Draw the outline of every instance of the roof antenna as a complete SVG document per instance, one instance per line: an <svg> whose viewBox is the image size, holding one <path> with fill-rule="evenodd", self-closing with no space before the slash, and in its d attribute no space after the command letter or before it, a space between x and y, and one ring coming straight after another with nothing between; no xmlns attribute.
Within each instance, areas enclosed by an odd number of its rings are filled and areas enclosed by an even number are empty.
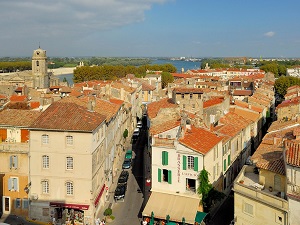
<svg viewBox="0 0 300 225"><path fill-rule="evenodd" d="M40 41L39 43L39 49L40 47Z"/></svg>

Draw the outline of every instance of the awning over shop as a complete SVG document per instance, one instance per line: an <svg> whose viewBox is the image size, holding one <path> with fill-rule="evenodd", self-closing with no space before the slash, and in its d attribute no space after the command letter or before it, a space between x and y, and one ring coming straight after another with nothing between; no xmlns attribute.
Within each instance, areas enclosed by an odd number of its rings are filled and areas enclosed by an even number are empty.
<svg viewBox="0 0 300 225"><path fill-rule="evenodd" d="M200 224L203 220L207 214L207 213L197 211L196 217L195 218L195 222L198 222Z"/></svg>
<svg viewBox="0 0 300 225"><path fill-rule="evenodd" d="M178 195L165 193L156 192L152 192L146 206L143 211L142 215L146 217L151 217L151 213L153 212L155 218L160 219L164 219L165 221L167 215L171 216L170 217L170 221L181 222L184 216L186 224L194 224L196 214L199 209L199 205L200 199L198 198Z"/></svg>
<svg viewBox="0 0 300 225"><path fill-rule="evenodd" d="M101 197L102 196L105 189L105 184L104 184L101 189L94 202L94 205L97 206Z"/></svg>
<svg viewBox="0 0 300 225"><path fill-rule="evenodd" d="M56 202L50 202L50 206L53 207L68 208L78 209L83 210L87 210L89 209L89 205L77 204L71 204Z"/></svg>

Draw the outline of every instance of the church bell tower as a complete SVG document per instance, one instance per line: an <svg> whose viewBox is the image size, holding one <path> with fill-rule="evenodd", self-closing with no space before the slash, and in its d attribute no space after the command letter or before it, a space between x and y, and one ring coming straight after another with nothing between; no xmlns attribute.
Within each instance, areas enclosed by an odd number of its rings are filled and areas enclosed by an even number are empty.
<svg viewBox="0 0 300 225"><path fill-rule="evenodd" d="M33 51L32 60L32 74L34 78L34 87L39 88L48 88L49 86L49 78L48 71L47 60L46 51L42 49L39 46L39 48Z"/></svg>

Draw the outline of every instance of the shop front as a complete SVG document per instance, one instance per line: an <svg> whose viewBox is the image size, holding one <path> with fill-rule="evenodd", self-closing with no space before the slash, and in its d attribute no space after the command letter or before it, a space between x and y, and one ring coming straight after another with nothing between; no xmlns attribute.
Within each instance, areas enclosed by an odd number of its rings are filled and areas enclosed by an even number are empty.
<svg viewBox="0 0 300 225"><path fill-rule="evenodd" d="M50 216L51 216L52 221L53 221L58 225L82 225L90 223L86 221L85 220L85 211L89 210L89 205L83 204L71 204L56 202L50 202L51 212Z"/></svg>

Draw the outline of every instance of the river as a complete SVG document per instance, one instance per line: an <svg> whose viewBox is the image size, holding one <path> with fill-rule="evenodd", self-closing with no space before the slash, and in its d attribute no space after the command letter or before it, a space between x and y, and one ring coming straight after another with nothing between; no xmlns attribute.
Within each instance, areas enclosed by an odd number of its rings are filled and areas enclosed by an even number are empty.
<svg viewBox="0 0 300 225"><path fill-rule="evenodd" d="M185 72L186 71L192 69L199 69L201 66L201 61L197 61L193 62L194 61L173 60L157 59L156 60L152 60L151 64L153 65L158 64L156 65L166 64L170 64L174 65L177 69L177 73L181 73L183 68ZM57 76L60 80L62 82L65 77L66 79L70 85L73 85L73 72L72 74L68 74L58 75Z"/></svg>

